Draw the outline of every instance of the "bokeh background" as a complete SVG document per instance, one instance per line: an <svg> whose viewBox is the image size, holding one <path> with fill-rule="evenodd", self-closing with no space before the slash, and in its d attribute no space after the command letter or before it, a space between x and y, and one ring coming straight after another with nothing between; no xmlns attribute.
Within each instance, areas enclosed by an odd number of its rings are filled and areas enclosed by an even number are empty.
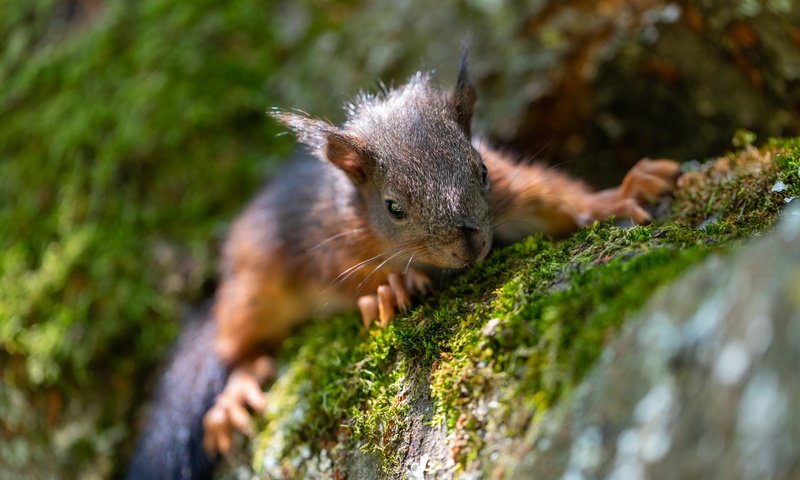
<svg viewBox="0 0 800 480"><path fill-rule="evenodd" d="M794 0L472 0L454 3L434 0L314 1L0 0L0 472L24 472L28 478L64 477L103 478L122 472L157 369L188 310L201 304L214 294L217 251L229 221L271 172L290 157L294 140L264 114L268 107L297 108L334 121L343 120L341 105L360 90L401 83L418 69L433 70L445 86L454 82L462 40L470 39L472 74L480 94L475 128L495 144L562 166L600 187L611 184L640 157L661 155L686 161L724 152L736 130L746 128L761 136L800 134L800 5Z"/></svg>

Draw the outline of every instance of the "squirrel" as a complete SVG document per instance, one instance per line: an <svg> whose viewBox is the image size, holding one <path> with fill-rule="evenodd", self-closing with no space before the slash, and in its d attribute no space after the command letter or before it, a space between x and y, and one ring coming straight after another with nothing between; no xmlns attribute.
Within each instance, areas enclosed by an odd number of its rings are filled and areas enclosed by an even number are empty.
<svg viewBox="0 0 800 480"><path fill-rule="evenodd" d="M383 327L412 305L412 297L432 291L429 273L444 269L459 269L484 259L494 244L510 244L538 231L559 238L591 222L615 216L646 224L651 218L642 205L670 192L679 164L669 160L640 160L627 174L619 187L597 192L582 182L541 164L521 162L472 136L471 125L476 96L463 54L455 88L449 91L439 87L428 73L417 73L403 86L376 94L362 94L346 108L347 120L340 126L296 113L275 110L270 115L290 128L308 152L273 177L233 224L222 252L221 279L209 319L182 337L176 355L161 384L156 405L131 466L127 478L207 478L216 458L230 449L234 430L251 434L249 409L260 413L267 403L261 385L276 373L271 355L295 327L313 313L357 307L367 329L376 322Z"/></svg>

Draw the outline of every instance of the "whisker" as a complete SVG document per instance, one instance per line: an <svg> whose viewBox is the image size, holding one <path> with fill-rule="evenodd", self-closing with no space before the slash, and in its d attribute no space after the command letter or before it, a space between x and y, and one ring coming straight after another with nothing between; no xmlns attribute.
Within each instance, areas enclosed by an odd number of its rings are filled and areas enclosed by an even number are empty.
<svg viewBox="0 0 800 480"><path fill-rule="evenodd" d="M306 249L305 252L311 251L320 247L323 245L328 243L336 239L359 232L364 230L365 228L361 227L338 233L329 237L325 239L313 246Z"/></svg>
<svg viewBox="0 0 800 480"><path fill-rule="evenodd" d="M407 275L408 271L413 260L415 254L412 254L409 259L404 269L403 274L404 276Z"/></svg>
<svg viewBox="0 0 800 480"><path fill-rule="evenodd" d="M496 224L493 224L494 227L498 227L511 224L517 224L526 226L530 223L524 220L520 219L505 219L505 220Z"/></svg>
<svg viewBox="0 0 800 480"><path fill-rule="evenodd" d="M535 153L531 156L530 155L530 160L534 160L545 150L549 147L552 142L553 142L554 138L552 135L549 140Z"/></svg>
<svg viewBox="0 0 800 480"><path fill-rule="evenodd" d="M490 214L490 219L494 219L501 218L509 213L505 209L516 199L508 197L501 202L496 203ZM536 195L536 199L540 200L543 204L550 203L558 203L563 198L557 194L540 193Z"/></svg>
<svg viewBox="0 0 800 480"><path fill-rule="evenodd" d="M342 272L323 293L327 292L332 288L338 287L346 281L353 275L363 268L365 268L370 264L387 255L391 256L372 271L374 272L378 270L389 261L399 255L407 251L414 253L414 249L422 242L418 241L387 250L355 265ZM360 288L362 284L357 287Z"/></svg>
<svg viewBox="0 0 800 480"><path fill-rule="evenodd" d="M512 177L508 182L503 189L506 190L510 187L513 182L523 169L531 164L531 161L535 160L538 156L542 152L549 146L553 139L552 138L535 153L530 157L523 160L518 160L516 163L518 168ZM505 157L507 157L506 153L501 152L497 151L498 155ZM544 166L543 164L544 169L547 170L551 168L555 168L555 166ZM561 162L560 164L565 162Z"/></svg>
<svg viewBox="0 0 800 480"><path fill-rule="evenodd" d="M404 275L406 273L414 257L421 252L427 246L427 242L424 238L401 246L390 256L373 269L359 284L355 289L360 290L372 276L382 268L385 264L401 255L410 255L409 260L404 271Z"/></svg>
<svg viewBox="0 0 800 480"><path fill-rule="evenodd" d="M388 258L379 265L359 284L357 288L361 288L372 275L383 267L387 263L393 259L401 255L410 255L409 261L407 263L406 272L414 256L420 253L421 249L427 245L427 240L421 239L401 246Z"/></svg>
<svg viewBox="0 0 800 480"><path fill-rule="evenodd" d="M326 293L332 289L339 286L347 280L351 276L360 269L373 262L390 253L392 250L388 250L381 253L352 266L341 273L332 281L331 285L326 288L322 293Z"/></svg>
<svg viewBox="0 0 800 480"><path fill-rule="evenodd" d="M504 190L508 190L513 182L527 165L521 164L519 164L514 174L511 178L503 188Z"/></svg>
<svg viewBox="0 0 800 480"><path fill-rule="evenodd" d="M541 211L545 209L549 203L551 208L555 208L559 209L564 213L570 215L575 215L579 213L567 205L559 204L560 197L553 195L543 195L538 197L542 202L541 208L531 205L526 209L520 211L515 215L513 211L504 211L500 210L491 214L489 218L490 224L494 227L504 224L509 218L519 217L520 215L528 217L542 217Z"/></svg>
<svg viewBox="0 0 800 480"><path fill-rule="evenodd" d="M403 250L399 250L382 262L369 273L358 285L356 289L360 290L369 279L374 274L379 270L387 263L398 256L403 253Z"/></svg>
<svg viewBox="0 0 800 480"><path fill-rule="evenodd" d="M555 165L547 165L537 164L537 166L540 170L536 174L532 175L527 179L526 183L521 186L522 187L526 186L535 180L539 179L549 172L557 170L558 167ZM522 164L518 166L517 170L514 175L509 181L504 188L506 190L510 188L512 183L516 180L524 168L530 166Z"/></svg>

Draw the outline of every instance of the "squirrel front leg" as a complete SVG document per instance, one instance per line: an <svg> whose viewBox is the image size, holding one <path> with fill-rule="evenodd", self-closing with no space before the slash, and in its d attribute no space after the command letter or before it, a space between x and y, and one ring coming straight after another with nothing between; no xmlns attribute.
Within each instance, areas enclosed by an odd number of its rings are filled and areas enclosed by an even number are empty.
<svg viewBox="0 0 800 480"><path fill-rule="evenodd" d="M231 448L234 431L251 434L249 409L261 413L268 402L260 385L275 376L275 362L268 353L275 350L289 334L292 328L309 314L309 303L303 293L286 280L285 256L280 249L280 242L268 236L271 230L264 228L259 208L249 208L234 224L224 250L223 273L212 311L217 328L214 344L214 352L228 369L229 373L225 386L203 418L204 444L207 453L212 456L218 452L224 454Z"/></svg>
<svg viewBox="0 0 800 480"><path fill-rule="evenodd" d="M595 192L582 182L541 164L518 164L499 152L480 145L479 150L484 160L492 185L492 203L495 239L501 243L512 243L536 232L542 232L555 237L561 237L571 233L581 226L613 216L629 218L640 224L649 222L651 218L641 203L652 201L672 190L680 166L672 160L640 160L628 173L619 187Z"/></svg>
<svg viewBox="0 0 800 480"><path fill-rule="evenodd" d="M278 286L268 278L268 271L245 267L224 278L218 292L213 311L217 327L217 335L215 339L215 352L229 369L229 375L223 390L203 417L204 447L208 454L227 453L231 448L234 430L237 430L249 436L252 432L248 408L260 414L266 407L266 397L260 385L274 376L275 368L272 357L263 353L258 347L265 344L276 344L287 334L289 321L281 321L283 312L274 307L281 303L274 301L280 292L274 291Z"/></svg>

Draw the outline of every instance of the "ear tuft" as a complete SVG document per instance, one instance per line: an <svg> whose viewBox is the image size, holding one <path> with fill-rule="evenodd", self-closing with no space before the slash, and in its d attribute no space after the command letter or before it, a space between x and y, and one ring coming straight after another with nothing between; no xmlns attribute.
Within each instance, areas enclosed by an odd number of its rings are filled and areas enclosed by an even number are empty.
<svg viewBox="0 0 800 480"><path fill-rule="evenodd" d="M337 128L324 121L312 118L303 112L301 114L291 113L275 109L268 111L268 114L292 130L299 141L309 147L312 153L317 154L321 151L325 143L328 132Z"/></svg>
<svg viewBox="0 0 800 480"><path fill-rule="evenodd" d="M299 141L308 146L312 154L323 160L327 160L348 174L354 182L362 183L367 180L372 157L365 142L359 137L354 134L342 130L327 122L302 115L275 110L268 114L290 128L296 135Z"/></svg>
<svg viewBox="0 0 800 480"><path fill-rule="evenodd" d="M468 69L468 48L465 44L462 51L458 79L450 100L453 106L458 124L460 125L468 138L471 138L471 124L476 98L476 92L474 87L469 78Z"/></svg>

